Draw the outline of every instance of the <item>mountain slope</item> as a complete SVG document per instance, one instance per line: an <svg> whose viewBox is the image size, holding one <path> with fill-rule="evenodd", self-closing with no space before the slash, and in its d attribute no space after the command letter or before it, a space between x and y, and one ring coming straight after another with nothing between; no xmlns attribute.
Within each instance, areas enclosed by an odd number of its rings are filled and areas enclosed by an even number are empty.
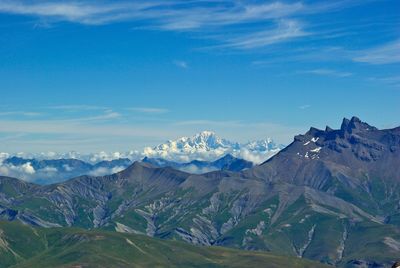
<svg viewBox="0 0 400 268"><path fill-rule="evenodd" d="M247 176L258 177L273 182L282 181L296 185L307 186L327 192L350 202L373 214L378 215L387 223L397 223L399 211L398 202L400 198L400 173L397 168L400 164L400 128L384 130L379 130L363 122L354 116L351 120L344 119L340 130L333 130L328 127L324 131L312 128L304 135L296 136L293 143L273 158L259 166L245 172Z"/></svg>
<svg viewBox="0 0 400 268"><path fill-rule="evenodd" d="M255 267L304 267L325 267L322 265L314 262L260 252L248 252L216 247L195 247L181 242L160 240L138 235L99 231L89 231L73 228L55 228L51 229L33 228L19 224L0 222L0 267L7 267L44 267L246 267L250 266Z"/></svg>
<svg viewBox="0 0 400 268"><path fill-rule="evenodd" d="M152 237L180 240L200 245L216 245L244 249L277 252L343 267L353 267L358 263L365 265L387 265L395 261L400 252L399 201L399 174L396 167L400 166L399 153L400 137L399 128L388 130L378 130L355 118L344 120L341 130L317 130L312 128L308 133L295 137L295 141L267 162L242 172L218 171L197 175L187 173L168 168L160 168L144 163L136 162L124 171L112 175L99 177L83 176L62 183L46 186L25 187L13 181L14 187L21 187L22 195L4 195L0 202L3 218L41 226L74 226L86 228L98 228L126 233L145 234Z"/></svg>

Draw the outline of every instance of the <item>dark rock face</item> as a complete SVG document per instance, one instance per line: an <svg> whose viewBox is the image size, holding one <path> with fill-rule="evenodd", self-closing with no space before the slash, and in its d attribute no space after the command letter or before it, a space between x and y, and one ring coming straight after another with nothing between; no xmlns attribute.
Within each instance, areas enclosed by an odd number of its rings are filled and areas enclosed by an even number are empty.
<svg viewBox="0 0 400 268"><path fill-rule="evenodd" d="M361 173L378 173L380 176L385 169L384 175L390 173L390 179L395 180L400 180L400 174L395 167L399 162L400 154L396 152L400 145L399 137L400 137L398 129L384 130L379 130L361 121L358 118L354 117L350 120L344 118L341 129L324 131L312 128L304 135L296 136L294 142L280 153L260 166L254 169L258 171L265 170L265 173L272 169L276 173L284 172L283 176L289 180L295 176L293 169L287 169L284 161L290 161L300 168L304 166L317 166L311 162L321 162L332 171L338 171L339 166L351 168L354 174L357 170ZM270 180L274 176L268 176Z"/></svg>
<svg viewBox="0 0 400 268"><path fill-rule="evenodd" d="M83 176L61 183L45 186L39 186L8 178L0 178L0 218L8 220L18 220L28 224L47 227L60 225L112 229L120 232L139 233L166 239L177 239L200 245L219 245L252 250L266 250L316 260L333 265L348 267L389 267L400 254L400 152L400 128L379 130L354 117L350 120L345 119L340 129L336 130L328 128L321 130L313 128L303 135L296 136L293 143L265 163L240 172L225 170L196 175L176 170L170 167L161 168L145 162L136 162L121 172L106 176ZM229 155L218 162L219 166L231 165L235 160Z"/></svg>

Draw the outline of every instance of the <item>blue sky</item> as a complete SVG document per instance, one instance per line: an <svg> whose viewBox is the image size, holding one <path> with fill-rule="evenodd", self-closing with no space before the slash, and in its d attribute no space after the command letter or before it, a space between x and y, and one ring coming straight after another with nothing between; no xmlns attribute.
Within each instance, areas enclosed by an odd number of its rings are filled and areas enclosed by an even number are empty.
<svg viewBox="0 0 400 268"><path fill-rule="evenodd" d="M137 149L184 135L188 136L202 130L214 130L221 136L239 141L244 141L271 137L281 143L289 143L294 135L304 132L311 126L323 128L326 124L338 128L342 118L354 115L382 129L400 125L400 17L400 2L393 0L287 1L168 0L128 1L0 1L0 133L1 151L13 152L66 151L74 150L85 152L104 150L111 151Z"/></svg>

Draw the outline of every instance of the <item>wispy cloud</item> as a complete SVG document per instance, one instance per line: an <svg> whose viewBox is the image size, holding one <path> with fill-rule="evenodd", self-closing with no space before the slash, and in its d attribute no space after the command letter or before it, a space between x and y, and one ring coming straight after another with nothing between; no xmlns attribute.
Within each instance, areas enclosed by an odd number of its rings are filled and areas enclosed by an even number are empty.
<svg viewBox="0 0 400 268"><path fill-rule="evenodd" d="M5 0L0 2L0 12L4 13L35 16L43 18L46 18L57 21L69 21L84 24L94 25L111 23L112 22L119 21L138 16L137 12L156 6L158 4L144 3L105 3L96 3L89 1L71 1L67 2L61 1L42 1L38 2L26 1L9 1Z"/></svg>
<svg viewBox="0 0 400 268"><path fill-rule="evenodd" d="M106 1L96 2L83 0L66 2L48 1L33 2L29 1L3 1L0 2L0 12L7 13L51 18L57 20L71 21L83 24L106 24L125 20L152 20L146 21L146 25L171 30L198 29L205 27L238 24L280 18L295 14L306 9L302 3L292 3L288 4L280 2L251 4L242 2L230 1L219 1L207 0L203 1L191 0L176 0L131 2L125 1Z"/></svg>
<svg viewBox="0 0 400 268"><path fill-rule="evenodd" d="M400 76L388 76L384 77L369 77L367 80L369 81L382 83L396 88L400 88Z"/></svg>
<svg viewBox="0 0 400 268"><path fill-rule="evenodd" d="M303 105L302 105L298 107L299 109L303 110L307 109L311 107L311 105L307 104Z"/></svg>
<svg viewBox="0 0 400 268"><path fill-rule="evenodd" d="M168 113L169 111L169 110L164 108L146 107L132 107L130 108L126 108L126 110L143 113L150 114L159 114Z"/></svg>
<svg viewBox="0 0 400 268"><path fill-rule="evenodd" d="M8 116L17 115L29 117L33 117L43 115L42 113L36 112L17 111L7 111L5 112L0 112L0 116Z"/></svg>
<svg viewBox="0 0 400 268"><path fill-rule="evenodd" d="M186 61L178 60L174 60L173 63L175 65L178 67L183 69L187 69L189 66L187 62Z"/></svg>
<svg viewBox="0 0 400 268"><path fill-rule="evenodd" d="M0 0L0 13L39 17L41 22L47 25L54 22L65 21L89 25L99 25L125 21L134 22L136 27L140 28L173 31L190 31L197 34L202 33L203 38L217 39L223 47L242 49L250 49L288 41L311 34L310 32L305 30L303 22L306 16L328 12L333 12L343 8L347 8L365 2L356 0L344 0L333 3L330 1L313 3L276 1L272 2L255 1L211 0L175 0L153 1L149 0L141 1L91 1L87 0L65 1L33 1L21 0L17 1L5 0Z"/></svg>
<svg viewBox="0 0 400 268"><path fill-rule="evenodd" d="M82 105L78 104L80 105L59 105L44 107L47 109L63 110L70 111L76 111L93 110L105 110L109 109L108 107L91 105Z"/></svg>
<svg viewBox="0 0 400 268"><path fill-rule="evenodd" d="M329 69L312 69L314 70L309 70L299 71L299 73L308 74L318 75L325 76L344 77L348 77L354 75L350 72L345 72Z"/></svg>
<svg viewBox="0 0 400 268"><path fill-rule="evenodd" d="M226 44L218 47L228 47L242 49L250 49L264 47L270 45L287 41L296 38L305 36L311 34L304 31L302 25L298 21L285 19L279 21L276 27L274 28L256 32L246 35L241 36L226 40Z"/></svg>
<svg viewBox="0 0 400 268"><path fill-rule="evenodd" d="M65 122L65 123L69 122L84 123L91 122L95 122L112 121L121 117L122 117L122 113L116 112L111 109L108 109L93 115L87 116L83 116L81 115L77 117L66 118L57 120L53 120L56 122Z"/></svg>
<svg viewBox="0 0 400 268"><path fill-rule="evenodd" d="M235 127L239 127L243 126L243 123L240 121L220 121L212 120L200 119L198 120L194 120L178 121L173 123L174 125L179 126L190 126L194 125L199 126L214 126Z"/></svg>
<svg viewBox="0 0 400 268"><path fill-rule="evenodd" d="M389 43L376 47L365 50L360 52L360 56L353 58L354 61L372 64L385 64L400 63L400 39L396 40L396 41Z"/></svg>
<svg viewBox="0 0 400 268"><path fill-rule="evenodd" d="M102 114L97 116L82 118L76 120L81 121L100 121L116 119L121 117L122 115L119 113L112 110L107 110Z"/></svg>

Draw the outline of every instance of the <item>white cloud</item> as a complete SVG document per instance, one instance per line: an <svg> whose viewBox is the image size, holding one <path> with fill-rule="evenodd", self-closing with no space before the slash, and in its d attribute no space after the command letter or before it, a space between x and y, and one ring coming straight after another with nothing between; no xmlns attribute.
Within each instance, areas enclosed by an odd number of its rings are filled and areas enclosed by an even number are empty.
<svg viewBox="0 0 400 268"><path fill-rule="evenodd" d="M217 168L207 167L198 167L195 165L189 165L178 169L180 170L188 173L197 174L202 174L207 173L209 172L218 170Z"/></svg>
<svg viewBox="0 0 400 268"><path fill-rule="evenodd" d="M10 174L9 170L7 166L0 165L0 176L10 176Z"/></svg>
<svg viewBox="0 0 400 268"><path fill-rule="evenodd" d="M112 111L113 110L107 110L102 114L97 116L80 118L78 119L70 119L73 121L101 121L105 120L114 119L118 118L122 116L120 113Z"/></svg>
<svg viewBox="0 0 400 268"><path fill-rule="evenodd" d="M26 163L21 166L22 171L28 174L33 174L35 173L35 169L33 168L31 163L29 162Z"/></svg>
<svg viewBox="0 0 400 268"><path fill-rule="evenodd" d="M336 11L343 8L348 8L358 4L362 4L366 1L346 0L342 1L318 3L290 2L276 1L272 2L256 1L234 1L224 0L220 1L208 0L200 1L196 0L132 1L91 1L87 0L65 1L34 1L22 0L18 1L2 0L0 4L0 13L39 17L41 22L35 25L48 25L54 22L65 21L89 25L99 25L125 21L134 22L138 28L174 31L190 31L198 34L203 32L203 38L215 38L211 36L217 36L223 47L243 49L255 48L288 41L311 34L303 30L303 25L299 20L306 16ZM263 25L265 30L255 30L254 24ZM275 21L281 21L277 27L271 27ZM226 35L228 26L231 36ZM236 29L229 26L241 26Z"/></svg>
<svg viewBox="0 0 400 268"><path fill-rule="evenodd" d="M0 164L2 164L2 162L6 159L10 157L10 154L5 152L0 152Z"/></svg>
<svg viewBox="0 0 400 268"><path fill-rule="evenodd" d="M169 110L167 109L162 108L148 107L131 107L133 108L129 108L125 109L128 110L142 113L153 114L161 114L169 112Z"/></svg>
<svg viewBox="0 0 400 268"><path fill-rule="evenodd" d="M30 181L32 177L36 172L36 170L31 166L33 165L29 162L19 166L15 166L11 164L5 164L1 163L0 166L0 176L7 176L19 178L25 180Z"/></svg>
<svg viewBox="0 0 400 268"><path fill-rule="evenodd" d="M311 107L311 105L305 104L306 105L302 105L298 107L299 109L303 110L307 109Z"/></svg>
<svg viewBox="0 0 400 268"><path fill-rule="evenodd" d="M220 47L228 47L240 49L250 49L264 47L270 45L287 41L295 38L307 36L311 34L306 32L305 32L302 25L298 21L285 19L286 20L281 20L275 28L269 29L262 31L255 32L247 35L244 35L227 40L225 45L218 46Z"/></svg>
<svg viewBox="0 0 400 268"><path fill-rule="evenodd" d="M74 1L64 2L42 1L38 2L24 1L0 1L0 12L5 13L43 17L47 17L56 20L61 20L74 22L91 25L104 24L122 20L140 15L135 13L155 5L149 4L132 3L108 3L110 4L100 3L96 4L89 1Z"/></svg>
<svg viewBox="0 0 400 268"><path fill-rule="evenodd" d="M400 76L388 76L384 77L369 77L367 80L369 81L382 83L396 88L400 87Z"/></svg>
<svg viewBox="0 0 400 268"><path fill-rule="evenodd" d="M211 0L207 1L189 1L183 0L171 1L167 0L163 1L120 2L95 2L83 0L79 1L60 2L48 1L33 2L29 1L0 1L0 12L14 14L35 16L92 25L101 24L106 24L126 20L134 21L137 20L146 21L147 24L155 26L159 28L173 30L196 29L204 27L229 25L249 22L262 21L290 16L299 12L311 11L312 7L307 7L300 3L284 3L280 2L251 4L243 2L223 1L218 4Z"/></svg>
<svg viewBox="0 0 400 268"><path fill-rule="evenodd" d="M178 67L179 67L183 69L187 69L189 67L187 62L185 61L180 60L176 60L172 62L177 66Z"/></svg>
<svg viewBox="0 0 400 268"><path fill-rule="evenodd" d="M236 157L241 158L248 161L252 162L256 164L260 164L264 162L280 151L278 150L277 150L266 152L261 152L251 151L246 149L242 149L236 156Z"/></svg>
<svg viewBox="0 0 400 268"><path fill-rule="evenodd" d="M400 62L400 39L396 40L396 41L389 43L376 47L365 50L360 52L360 56L353 58L354 61L378 65L379 64L391 64Z"/></svg>
<svg viewBox="0 0 400 268"><path fill-rule="evenodd" d="M38 170L38 172L53 173L59 172L58 171L58 169L54 167L45 167L43 168Z"/></svg>
<svg viewBox="0 0 400 268"><path fill-rule="evenodd" d="M24 116L29 117L39 116L43 114L42 113L34 112L16 111L8 111L6 112L0 112L0 116L5 116L16 115L20 115Z"/></svg>
<svg viewBox="0 0 400 268"><path fill-rule="evenodd" d="M91 105L71 104L73 105L58 105L45 107L45 108L50 109L61 110L70 111L74 111L91 110L106 110L110 109L108 107Z"/></svg>
<svg viewBox="0 0 400 268"><path fill-rule="evenodd" d="M311 70L307 70L298 72L300 73L309 74L325 76L344 77L348 77L354 75L350 72L343 72L330 69L315 69Z"/></svg>
<svg viewBox="0 0 400 268"><path fill-rule="evenodd" d="M70 172L74 170L75 169L67 164L64 164L63 167L65 171Z"/></svg>
<svg viewBox="0 0 400 268"><path fill-rule="evenodd" d="M117 167L109 168L101 167L94 170L90 171L88 175L95 176L102 176L117 173L125 169L127 167L124 167L120 166L122 167Z"/></svg>

